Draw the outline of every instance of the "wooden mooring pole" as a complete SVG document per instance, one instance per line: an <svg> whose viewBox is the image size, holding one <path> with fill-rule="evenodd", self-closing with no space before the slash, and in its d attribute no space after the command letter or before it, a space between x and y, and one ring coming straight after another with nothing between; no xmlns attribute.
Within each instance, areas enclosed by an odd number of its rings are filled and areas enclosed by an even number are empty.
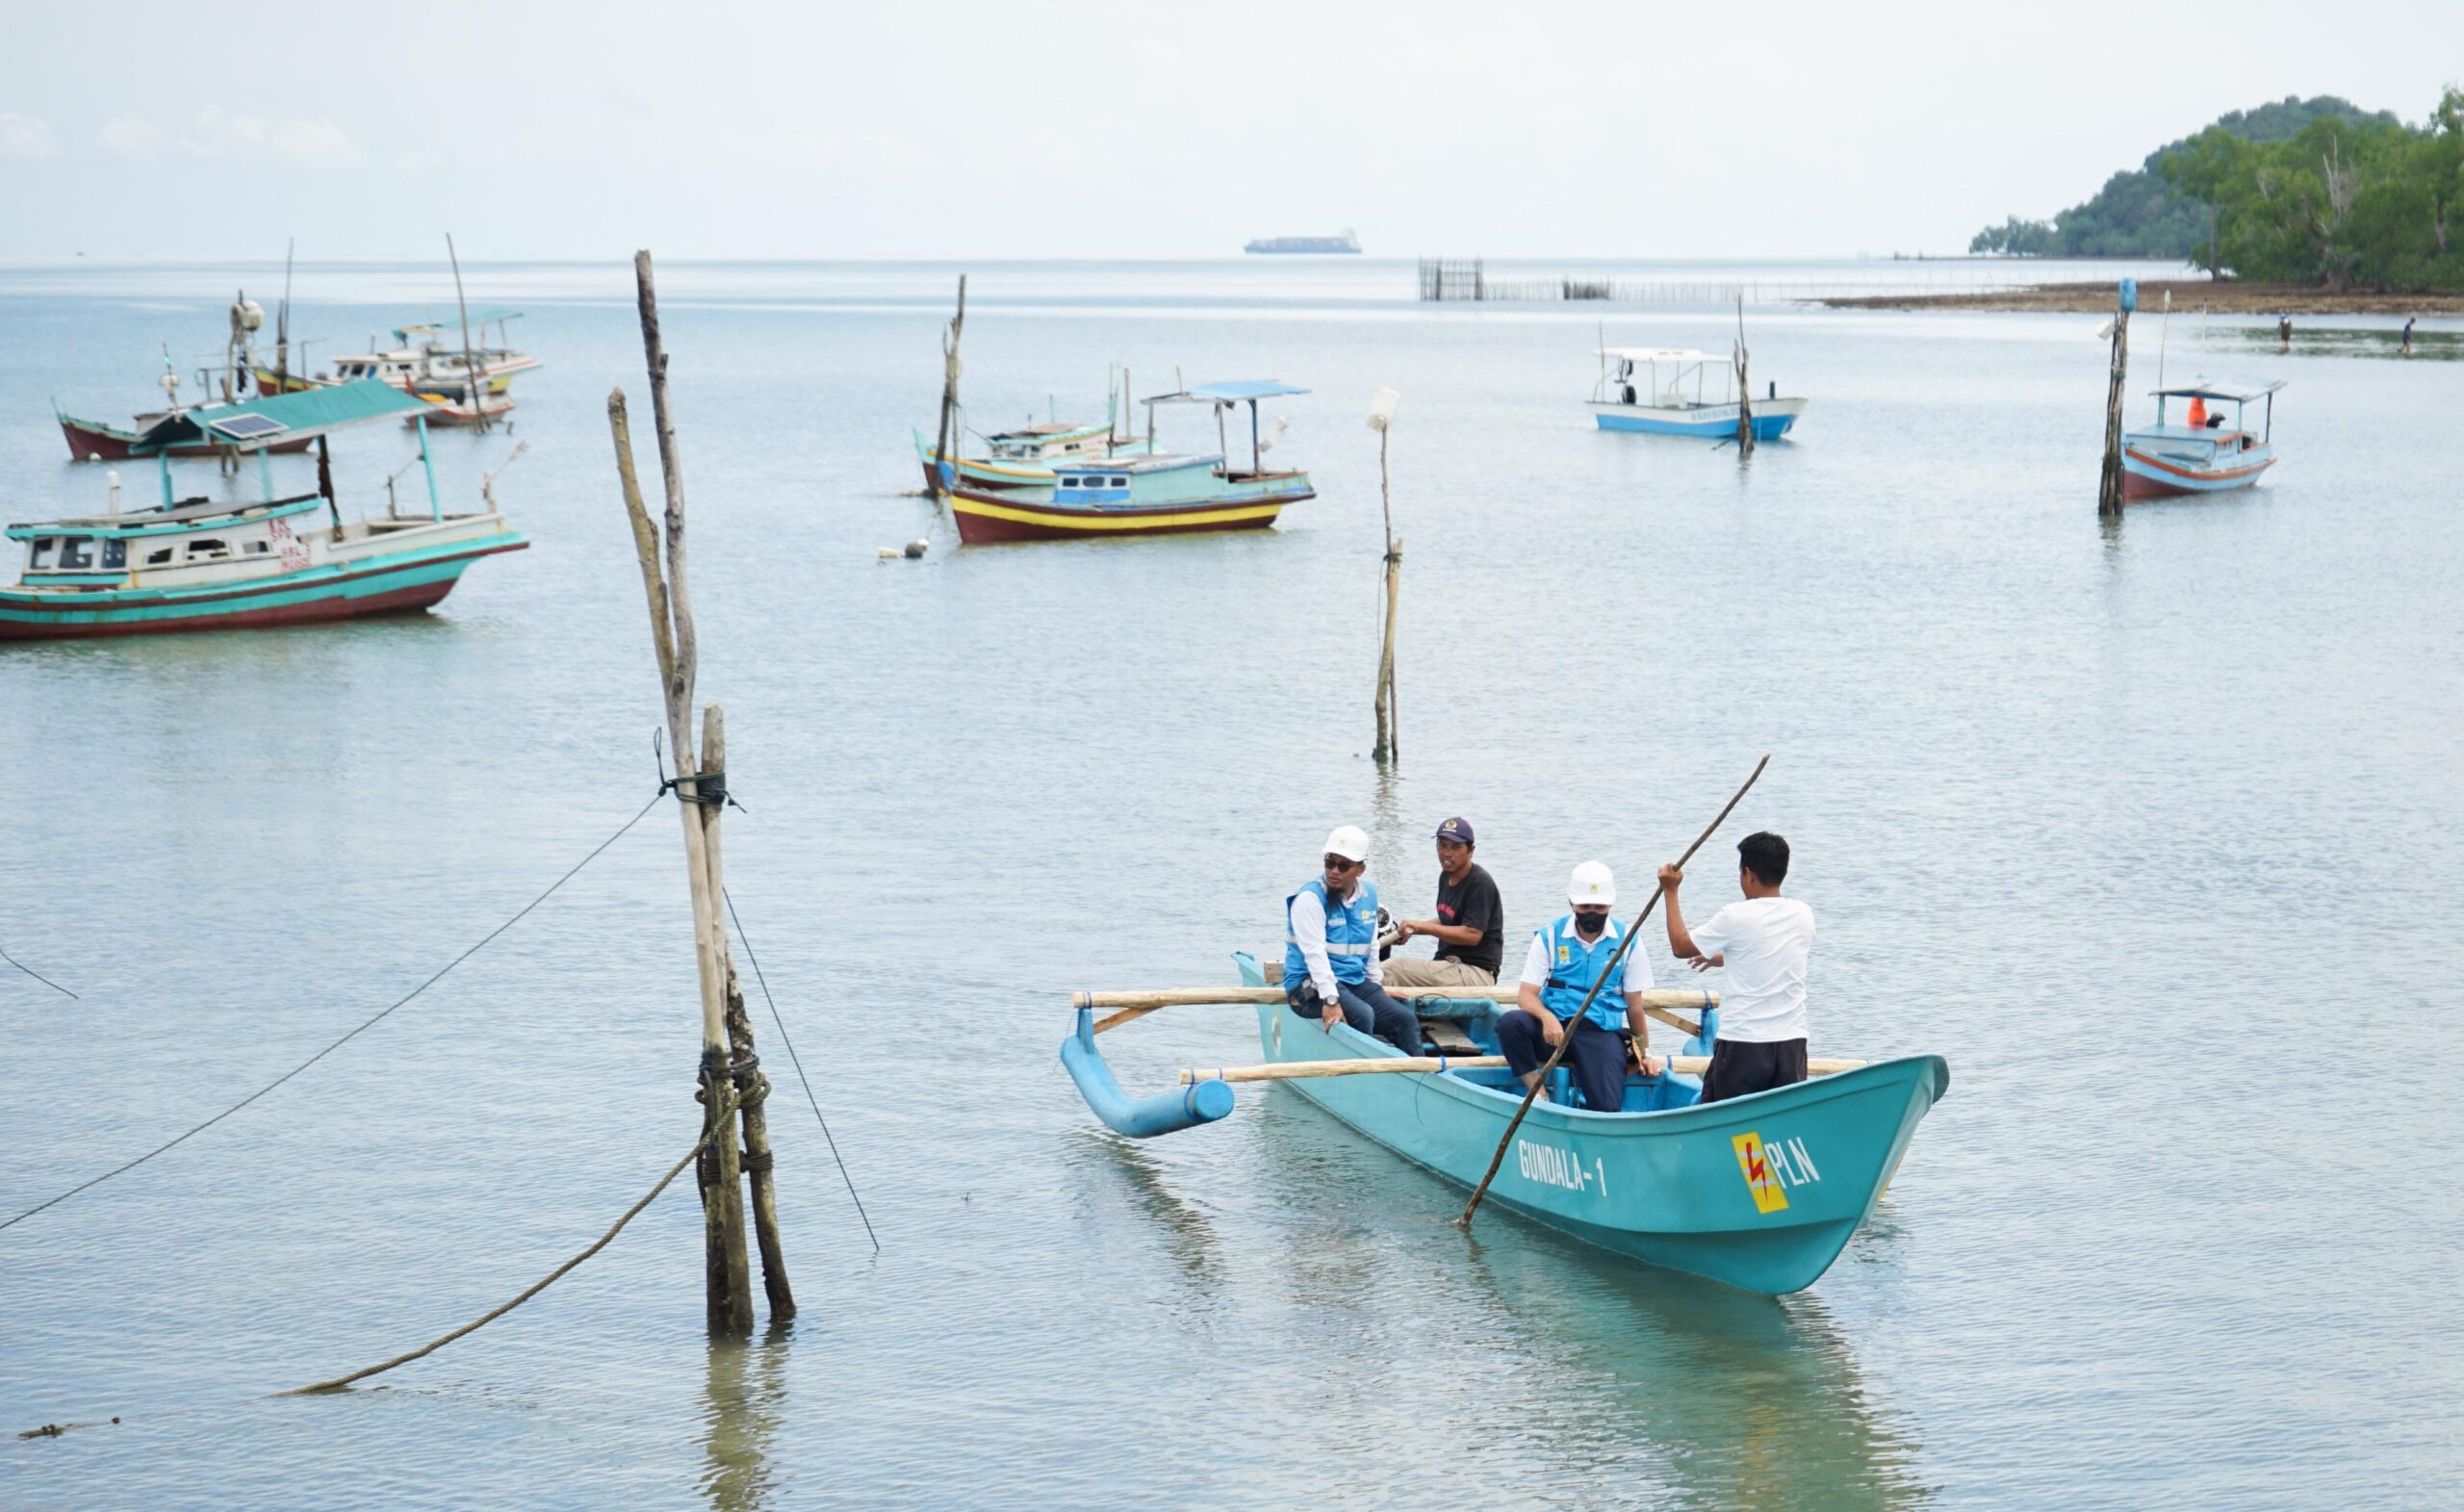
<svg viewBox="0 0 2464 1512"><path fill-rule="evenodd" d="M1754 449L1755 440L1750 396L1749 354L1745 340L1742 317L1742 296L1740 292L1736 305L1738 329L1735 352L1735 364L1739 409L1735 442L1741 456L1749 456Z"/></svg>
<svg viewBox="0 0 2464 1512"><path fill-rule="evenodd" d="M2123 509L2123 474L2121 455L2128 321L2136 304L2136 279L2125 278L2119 281L2117 311L2113 324L2105 436L2098 495L2098 516L2118 519Z"/></svg>
<svg viewBox="0 0 2464 1512"><path fill-rule="evenodd" d="M947 500L947 480L956 476L956 455L959 440L958 385L962 368L959 351L964 318L966 275L959 276L956 312L943 340L945 380L937 441L934 498L937 505Z"/></svg>
<svg viewBox="0 0 2464 1512"><path fill-rule="evenodd" d="M665 494L664 536L646 509L635 471L626 398L621 389L610 393L608 410L619 475L647 599L663 695L669 742L680 766L675 783L685 847L702 1011L702 1046L696 1096L703 1102L706 1136L724 1113L727 1125L708 1140L697 1166L705 1213L706 1311L709 1327L719 1332L749 1333L754 1320L746 1242L741 1156L733 1125L738 1117L727 1090L757 1075L748 1022L741 1039L731 1036L726 992L733 978L731 945L722 923L723 877L716 838L717 817L725 802L723 712L714 704L705 711L705 744L693 740L691 706L698 671L698 647L688 590L683 491L657 316L651 254L643 250L635 258L638 303ZM777 1277L774 1299L786 1283L783 1268ZM775 1231L765 1240L765 1253L775 1244Z"/></svg>
<svg viewBox="0 0 2464 1512"><path fill-rule="evenodd" d="M1399 735L1397 719L1395 677L1395 646L1402 543L1395 537L1392 526L1391 499L1388 466L1389 427L1401 400L1399 392L1383 387L1374 398L1368 423L1379 433L1381 498L1385 542L1383 591L1384 623L1375 699L1376 738L1372 757L1381 763L1399 759Z"/></svg>

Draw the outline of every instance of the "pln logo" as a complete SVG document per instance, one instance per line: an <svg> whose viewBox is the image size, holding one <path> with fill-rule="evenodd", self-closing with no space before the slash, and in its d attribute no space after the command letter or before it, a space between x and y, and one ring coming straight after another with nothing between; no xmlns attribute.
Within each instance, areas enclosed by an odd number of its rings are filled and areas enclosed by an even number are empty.
<svg viewBox="0 0 2464 1512"><path fill-rule="evenodd" d="M1758 1133L1750 1132L1734 1136L1732 1140L1744 1180L1758 1213L1766 1215L1786 1210L1788 1206L1787 1189L1809 1185L1822 1179L1800 1139L1789 1139L1785 1143L1765 1145Z"/></svg>

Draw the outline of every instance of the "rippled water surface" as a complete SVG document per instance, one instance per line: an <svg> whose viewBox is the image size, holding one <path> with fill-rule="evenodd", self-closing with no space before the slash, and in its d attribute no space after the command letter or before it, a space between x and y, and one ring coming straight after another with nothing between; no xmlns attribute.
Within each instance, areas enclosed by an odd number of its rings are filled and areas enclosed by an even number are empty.
<svg viewBox="0 0 2464 1512"><path fill-rule="evenodd" d="M2279 466L2255 493L2094 518L2106 352L2090 318L1749 311L1756 376L1814 398L1796 439L1753 455L1588 428L1596 341L1728 348L1732 311L1412 303L1408 264L979 267L965 339L971 423L1099 411L1108 363L1139 386L1265 375L1307 386L1279 447L1322 491L1270 534L962 550L920 500L907 429L932 425L951 268L676 267L665 277L708 696L730 711L733 896L883 1244L875 1256L763 1017L799 1320L740 1346L703 1333L696 1206L680 1185L574 1276L488 1330L342 1397L266 1397L420 1344L511 1295L597 1234L691 1142L698 1021L675 823L655 812L488 950L295 1081L154 1161L0 1234L0 1505L32 1508L720 1506L2408 1507L2449 1504L2458 1480L2457 941L2464 938L2464 531L2453 455L2464 363L2395 359L2381 335L2139 320L2134 390L2199 369L2280 376ZM81 995L0 971L0 1217L122 1161L238 1098L409 989L528 900L649 800L657 696L601 401L641 372L622 268L479 269L474 298L522 304L521 458L496 487L532 551L481 563L438 613L340 628L0 648L1 947ZM1766 750L1774 762L1732 828L1784 831L1822 927L1812 984L1817 1054L1942 1053L1954 1078L1873 1220L1810 1292L1773 1302L1622 1263L1499 1212L1457 1233L1458 1195L1282 1090L1248 1089L1225 1123L1142 1145L1101 1132L1054 1060L1072 989L1223 982L1338 821L1366 823L1390 897L1430 890L1434 823L1470 815L1519 933L1545 921L1567 866L1602 856L1637 895ZM147 401L162 338L184 365L215 345L233 286L270 303L279 273L261 268L0 269L0 515L22 521L101 504L101 470L68 464L47 404L119 419ZM1371 394L1402 391L1392 466L1403 567L1399 771L1369 762L1380 540ZM320 356L451 300L433 269L303 269L295 325ZM1257 1053L1244 1010L1182 1009L1107 1038L1132 1088ZM337 442L345 498L365 502L412 453L402 433ZM440 480L461 501L512 440L443 435ZM885 565L874 549L920 535L932 555Z"/></svg>

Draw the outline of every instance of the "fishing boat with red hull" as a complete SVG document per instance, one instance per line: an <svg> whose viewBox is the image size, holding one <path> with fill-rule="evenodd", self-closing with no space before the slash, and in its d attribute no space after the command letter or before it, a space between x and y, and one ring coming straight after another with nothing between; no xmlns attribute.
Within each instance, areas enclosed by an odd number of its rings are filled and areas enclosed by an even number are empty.
<svg viewBox="0 0 2464 1512"><path fill-rule="evenodd" d="M2126 433L2122 447L2123 498L2135 500L2209 494L2252 486L2277 460L2272 446L2272 394L2286 385L2280 380L2201 380L2153 391L2159 406L2157 425ZM2248 401L2266 400L2261 432L2254 435L2246 428L2244 411ZM2168 400L2188 399L2189 407L2184 424L2168 423ZM2229 426L2220 406L2229 402L2236 407Z"/></svg>
<svg viewBox="0 0 2464 1512"><path fill-rule="evenodd" d="M64 434L73 461L120 461L139 455L133 448L143 435L175 413L164 412L137 416L133 426L125 428L72 417L55 407L55 417ZM201 434L197 439L176 443L165 448L165 454L183 457L214 455L225 449L226 445ZM229 406L205 406L192 413L201 418L245 413L246 401ZM291 438L263 449L293 454L307 448L309 438Z"/></svg>
<svg viewBox="0 0 2464 1512"><path fill-rule="evenodd" d="M962 476L945 487L962 541L968 544L1061 539L1091 539L1267 528L1286 506L1316 497L1305 471L1264 469L1261 459L1270 445L1259 431L1257 404L1265 398L1307 393L1270 379L1204 385L1142 400L1149 406L1148 453L1086 456L1053 463L1054 480L1045 487L988 487ZM1215 409L1220 440L1226 440L1226 415L1240 403L1249 405L1252 434L1252 467L1242 471L1229 466L1226 453L1185 455L1153 452L1154 405L1201 402Z"/></svg>

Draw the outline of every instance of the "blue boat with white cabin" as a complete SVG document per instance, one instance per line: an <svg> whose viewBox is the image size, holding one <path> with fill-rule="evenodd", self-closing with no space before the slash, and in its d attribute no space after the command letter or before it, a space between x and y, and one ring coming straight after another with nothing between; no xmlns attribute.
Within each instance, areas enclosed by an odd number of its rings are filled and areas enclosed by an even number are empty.
<svg viewBox="0 0 2464 1512"><path fill-rule="evenodd" d="M1698 1070L1718 1037L1716 999L1709 992L1658 990L1644 995L1653 1017L1670 1018L1682 1007L1700 1010L1680 1054L1658 1078L1629 1073L1618 1109L1587 1109L1563 1067L1518 1129L1487 1198L1533 1219L1629 1257L1769 1295L1811 1286L1871 1214L1925 1115L1948 1089L1948 1065L1939 1056L1920 1055L1875 1063L1813 1062L1811 1081L1703 1106ZM1359 1133L1461 1187L1476 1186L1522 1101L1522 1089L1501 1058L1495 1024L1511 1007L1512 987L1415 1001L1425 1036L1447 1053L1409 1061L1385 1041L1293 1012L1254 958L1236 955L1245 991L1161 993L1175 1003L1253 1002L1265 1065L1184 1071L1179 1089L1139 1100L1122 1093L1097 1045L1097 1032L1151 1010L1133 1006L1097 1023L1102 994L1080 994L1076 1026L1060 1056L1090 1107L1115 1132L1141 1139L1193 1128L1229 1115L1236 1082L1276 1079Z"/></svg>
<svg viewBox="0 0 2464 1512"><path fill-rule="evenodd" d="M1602 371L1588 404L1599 428L1718 440L1736 437L1740 410L1731 360L1697 350L1637 347L1598 348ZM1752 400L1753 433L1757 441L1776 440L1787 435L1810 402L1805 397L1778 396L1774 385L1769 396ZM1715 395L1707 381L1707 372L1714 368L1723 375Z"/></svg>

